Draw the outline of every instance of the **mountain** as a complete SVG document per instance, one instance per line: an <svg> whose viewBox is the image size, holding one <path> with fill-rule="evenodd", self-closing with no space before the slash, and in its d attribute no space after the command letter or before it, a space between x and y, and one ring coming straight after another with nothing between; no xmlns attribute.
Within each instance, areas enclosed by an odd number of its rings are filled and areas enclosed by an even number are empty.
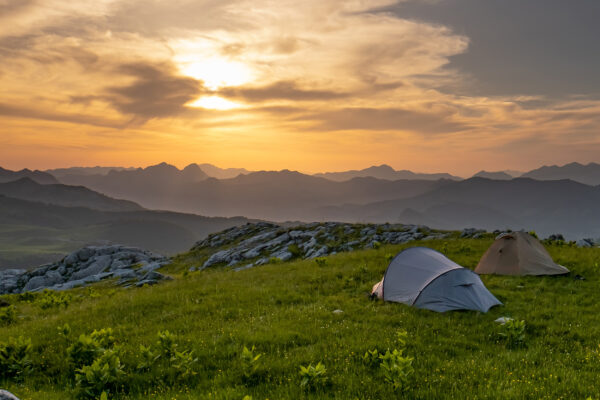
<svg viewBox="0 0 600 400"><path fill-rule="evenodd" d="M482 170L472 176L474 177L478 177L496 180L508 180L513 179L513 176L504 171L490 172Z"/></svg>
<svg viewBox="0 0 600 400"><path fill-rule="evenodd" d="M423 224L442 229L461 229L469 226L491 230L498 229L532 229L543 235L562 233L571 238L592 237L600 237L600 226L597 222L600 217L600 187L593 187L569 180L549 181L539 181L527 178L518 178L510 180L491 180L483 178L471 178L463 181L450 183L413 197L359 205L336 206L321 208L318 212L330 219L346 221L397 222Z"/></svg>
<svg viewBox="0 0 600 400"><path fill-rule="evenodd" d="M421 173L417 173L407 170L395 170L388 165L384 164L379 166L372 166L368 168L360 170L352 170L340 172L330 172L313 174L317 177L320 177L339 182L349 180L358 177L372 177L380 179L391 180L437 180L441 179L460 180L462 178L445 173L437 173L431 174Z"/></svg>
<svg viewBox="0 0 600 400"><path fill-rule="evenodd" d="M106 167L97 166L93 167L77 167L63 168L51 169L43 171L50 174L59 179L65 176L70 175L105 175L112 170L120 171L129 170L135 170L136 168L128 167L130 168L120 167Z"/></svg>
<svg viewBox="0 0 600 400"><path fill-rule="evenodd" d="M104 175L95 175L75 174L65 175L60 178L61 183L84 186L112 197L122 198L142 203L150 208L170 208L162 205L168 205L171 198L179 195L178 193L187 187L208 178L198 165L192 164L181 170L169 164L163 163L149 167L132 170L112 170Z"/></svg>
<svg viewBox="0 0 600 400"><path fill-rule="evenodd" d="M83 207L67 207L20 199L0 195L0 268L27 267L59 259L69 252L87 245L116 243L140 247L166 255L177 253L187 249L210 233L246 223L248 219L242 217L226 218L215 218L171 212L142 210L117 212L96 210Z"/></svg>
<svg viewBox="0 0 600 400"><path fill-rule="evenodd" d="M241 174L248 174L251 172L243 168L229 168L223 169L208 163L204 163L199 165L200 169L206 173L209 177L213 177L219 179L227 179L236 177Z"/></svg>
<svg viewBox="0 0 600 400"><path fill-rule="evenodd" d="M57 179L53 176L47 173L38 170L32 171L28 169L24 169L19 171L13 171L0 167L0 183L9 182L17 180L25 177L30 179L38 183L43 184L50 184L59 183Z"/></svg>
<svg viewBox="0 0 600 400"><path fill-rule="evenodd" d="M546 166L527 172L521 176L541 180L553 180L568 179L589 185L600 185L600 164L592 163L585 165L575 162L561 166Z"/></svg>
<svg viewBox="0 0 600 400"><path fill-rule="evenodd" d="M13 198L69 207L85 207L93 209L108 211L136 211L144 209L137 204L133 202L125 200L117 200L93 191L81 186L69 186L61 184L49 184L43 185L38 183L27 177L18 180L6 183L0 183L0 194Z"/></svg>
<svg viewBox="0 0 600 400"><path fill-rule="evenodd" d="M389 181L367 177L338 182L293 171L261 171L222 180L212 178L196 181L181 177L187 169L182 172L173 167L160 167L161 174L149 170L130 172L112 172L105 176L84 177L78 183L112 197L129 199L149 209L161 209L215 216L229 216L242 215L252 218L287 221L295 219L308 220L320 217L311 211L322 206L350 203L360 204L413 196L426 192L437 186L446 184L451 181L410 180ZM170 180L162 179L160 174L173 176Z"/></svg>

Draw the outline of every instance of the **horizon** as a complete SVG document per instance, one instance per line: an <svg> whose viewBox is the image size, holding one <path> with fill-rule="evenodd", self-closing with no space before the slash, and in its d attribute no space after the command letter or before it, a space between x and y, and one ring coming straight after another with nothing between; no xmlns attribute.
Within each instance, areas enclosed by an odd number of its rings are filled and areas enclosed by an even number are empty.
<svg viewBox="0 0 600 400"><path fill-rule="evenodd" d="M215 165L241 165L250 170L344 171L385 163L395 169L469 176L479 171L530 170L542 165L597 162L600 151L600 86L595 78L600 65L598 45L600 6L590 0L575 3L533 0L524 5L516 1L401 0L277 2L244 0L152 2L113 0L70 2L66 0L33 1L9 0L0 3L0 84L3 90L0 96L0 160L11 169L50 169L75 165L154 165L165 159L180 167L201 159Z"/></svg>
<svg viewBox="0 0 600 400"><path fill-rule="evenodd" d="M529 170L524 171L520 171L508 169L494 171L482 169L478 169L468 175L459 175L451 173L447 171L439 171L427 172L408 169L396 168L386 163L344 170L326 171L304 171L287 168L277 169L260 169L254 170L242 166L238 167L220 166L211 163L201 162L194 162L182 165L178 165L166 161L162 161L155 164L151 164L143 166L107 165L91 165L87 166L77 165L63 167L49 168L32 168L26 166L22 168L12 168L0 164L0 168L11 170L17 172L22 170L41 171L43 172L55 170L77 168L113 168L136 169L145 169L165 164L176 168L181 171L191 165L197 165L201 167L202 164L207 164L222 170L234 169L245 169L248 173L261 172L280 172L284 171L297 172L308 175L312 175L332 173L339 173L351 171L359 171L371 168L385 167L389 167L397 171L407 171L418 174L441 174L446 173L462 179L467 179L472 177L478 173L485 172L489 173L504 172L510 175L519 174L513 178L521 177L519 175L544 167L562 167L573 164L578 165L585 166L593 164L598 165L596 162L582 163L575 161L563 164L540 165Z"/></svg>

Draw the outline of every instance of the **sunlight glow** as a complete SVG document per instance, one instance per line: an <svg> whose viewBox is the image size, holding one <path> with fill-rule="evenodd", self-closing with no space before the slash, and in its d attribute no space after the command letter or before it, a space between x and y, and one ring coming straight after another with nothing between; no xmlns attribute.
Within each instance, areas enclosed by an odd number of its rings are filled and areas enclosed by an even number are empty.
<svg viewBox="0 0 600 400"><path fill-rule="evenodd" d="M195 78L204 82L204 86L214 91L220 87L229 86L238 86L246 83L252 80L252 74L249 68L241 63L227 60L223 58L210 58L197 61L182 63L181 68L181 72L185 75Z"/></svg>
<svg viewBox="0 0 600 400"><path fill-rule="evenodd" d="M191 107L218 110L228 110L242 107L240 104L227 100L221 97L215 96L204 96L192 102L187 104L187 106Z"/></svg>

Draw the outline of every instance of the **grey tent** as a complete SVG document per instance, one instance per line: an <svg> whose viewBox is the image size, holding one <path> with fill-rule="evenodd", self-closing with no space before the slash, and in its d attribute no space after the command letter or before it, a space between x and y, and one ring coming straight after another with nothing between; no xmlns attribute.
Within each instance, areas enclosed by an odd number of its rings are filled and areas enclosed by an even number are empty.
<svg viewBox="0 0 600 400"><path fill-rule="evenodd" d="M443 312L451 310L474 310L486 312L493 306L502 304L486 288L477 274L470 270L462 267L435 250L423 247L413 247L400 252L390 263L385 273L383 280L374 286L373 294L387 301L398 302L439 312Z"/></svg>

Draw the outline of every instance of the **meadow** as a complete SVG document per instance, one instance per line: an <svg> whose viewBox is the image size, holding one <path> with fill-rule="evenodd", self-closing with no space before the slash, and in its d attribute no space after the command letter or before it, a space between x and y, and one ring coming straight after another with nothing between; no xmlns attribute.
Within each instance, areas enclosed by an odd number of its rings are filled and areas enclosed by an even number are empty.
<svg viewBox="0 0 600 400"><path fill-rule="evenodd" d="M539 277L481 276L486 286L504 304L484 314L472 311L440 313L367 298L372 285L380 280L390 258L405 247L426 246L440 251L461 265L473 269L494 238L489 234L480 239L448 238L338 254L321 259L278 262L237 272L222 267L189 273L190 255L163 269L175 279L152 287L122 289L109 282L74 290L57 300L47 294L1 296L2 300L12 304L15 317L0 323L0 352L12 340L31 341L25 374L0 372L0 386L25 399L101 398L113 399L373 399L394 398L431 399L599 399L600 348L599 277L600 248L582 248L554 244L546 247L556 262L572 270L569 276ZM403 384L395 386L386 376L380 359L365 357L365 353L375 350L380 354L398 349L413 360ZM92 371L88 380L75 373L85 355L105 358L105 390L98 390L96 379L103 379L101 371ZM505 315L526 324L514 342L506 339L507 330L493 320ZM321 362L326 370L312 370L301 375L301 367L314 366ZM81 389L90 387L88 395Z"/></svg>

